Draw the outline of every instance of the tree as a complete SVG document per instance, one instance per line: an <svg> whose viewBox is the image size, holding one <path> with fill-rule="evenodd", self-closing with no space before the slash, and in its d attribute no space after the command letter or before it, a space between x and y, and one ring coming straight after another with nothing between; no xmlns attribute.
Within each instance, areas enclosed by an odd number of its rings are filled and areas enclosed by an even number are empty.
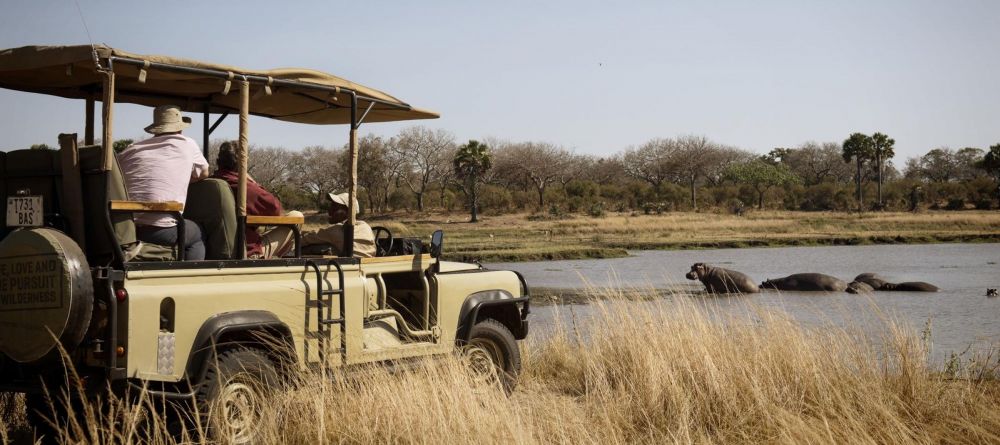
<svg viewBox="0 0 1000 445"><path fill-rule="evenodd" d="M371 133L358 139L358 185L366 193L369 208L373 211L383 211L387 205L388 190L395 176L391 163L390 148L394 143L393 139L386 140Z"/></svg>
<svg viewBox="0 0 1000 445"><path fill-rule="evenodd" d="M48 145L44 143L39 143L41 144L34 144L29 147L30 149L35 150L53 150L53 148Z"/></svg>
<svg viewBox="0 0 1000 445"><path fill-rule="evenodd" d="M954 149L946 147L931 149L924 155L920 157L916 164L919 172L920 177L932 182L949 182L958 178L960 172L960 168L956 161Z"/></svg>
<svg viewBox="0 0 1000 445"><path fill-rule="evenodd" d="M679 147L677 155L675 175L679 183L685 183L689 186L691 205L692 209L697 210L697 186L699 181L705 178L712 167L719 164L722 159L719 147L711 142L704 136L689 135L680 137L676 141Z"/></svg>
<svg viewBox="0 0 1000 445"><path fill-rule="evenodd" d="M134 143L134 139L121 139L113 142L112 146L114 151L117 153L119 153Z"/></svg>
<svg viewBox="0 0 1000 445"><path fill-rule="evenodd" d="M884 204L882 196L883 172L883 161L894 157L894 139L890 138L886 135L877 131L871 136L872 148L876 163L877 175L877 204L879 209L883 208Z"/></svg>
<svg viewBox="0 0 1000 445"><path fill-rule="evenodd" d="M758 196L757 209L763 209L764 196L770 188L796 182L800 180L780 163L776 165L768 162L763 159L756 159L751 161L730 166L726 171L725 177L737 183L750 185L756 192Z"/></svg>
<svg viewBox="0 0 1000 445"><path fill-rule="evenodd" d="M397 142L393 147L398 151L403 162L400 178L416 197L418 210L424 211L424 196L430 184L441 182L448 170L448 161L453 155L455 143L453 135L444 129L432 130L425 127L417 126L402 130L398 136Z"/></svg>
<svg viewBox="0 0 1000 445"><path fill-rule="evenodd" d="M573 160L573 154L563 148L547 143L526 142L512 145L503 150L503 159L530 184L537 194L539 209L544 208L544 195L547 188L554 182L562 182L563 177L572 177L570 167Z"/></svg>
<svg viewBox="0 0 1000 445"><path fill-rule="evenodd" d="M815 185L825 182L843 183L852 181L852 168L842 160L840 145L834 142L819 143L810 141L802 144L796 148L776 148L769 153L768 157L775 162L783 164L793 173L800 177L806 185Z"/></svg>
<svg viewBox="0 0 1000 445"><path fill-rule="evenodd" d="M296 173L291 177L293 183L302 190L312 196L315 205L319 208L323 208L326 203L325 196L330 192L338 191L346 187L349 174L346 167L347 163L343 158L346 152L342 150L325 148L321 146L310 146L291 157L290 169Z"/></svg>
<svg viewBox="0 0 1000 445"><path fill-rule="evenodd" d="M991 146L984 156L979 166L994 178L998 183L996 191L998 200L1000 200L1000 142L998 144Z"/></svg>
<svg viewBox="0 0 1000 445"><path fill-rule="evenodd" d="M870 137L862 133L853 133L842 145L842 158L847 164L854 160L857 166L855 179L857 186L857 199L859 210L863 208L863 191L862 186L863 182L862 169L865 162L873 158L873 141Z"/></svg>
<svg viewBox="0 0 1000 445"><path fill-rule="evenodd" d="M957 179L961 181L968 181L983 177L986 173L979 166L983 159L986 152L981 149L973 147L965 147L955 152L954 157L954 162L958 169Z"/></svg>
<svg viewBox="0 0 1000 445"><path fill-rule="evenodd" d="M638 148L628 148L622 156L622 161L626 174L634 178L647 182L655 188L659 188L664 183L673 178L677 169L677 154L679 150L677 143L671 139L662 139L658 138L649 141Z"/></svg>
<svg viewBox="0 0 1000 445"><path fill-rule="evenodd" d="M248 174L265 189L273 191L286 185L292 173L290 169L292 153L282 147L261 147L250 145L248 152Z"/></svg>
<svg viewBox="0 0 1000 445"><path fill-rule="evenodd" d="M488 146L475 140L470 140L468 143L459 147L453 159L453 164L455 175L462 183L462 188L467 197L471 214L471 222L478 222L478 188L486 172L492 168L492 161Z"/></svg>

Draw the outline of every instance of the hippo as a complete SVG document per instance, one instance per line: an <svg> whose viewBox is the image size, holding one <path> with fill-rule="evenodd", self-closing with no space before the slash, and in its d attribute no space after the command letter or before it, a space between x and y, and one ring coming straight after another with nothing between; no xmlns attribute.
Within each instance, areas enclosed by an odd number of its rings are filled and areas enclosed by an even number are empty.
<svg viewBox="0 0 1000 445"><path fill-rule="evenodd" d="M691 266L691 270L686 274L686 278L692 280L700 280L705 286L708 293L759 293L759 288L749 276L740 272L712 266L702 263L696 263Z"/></svg>
<svg viewBox="0 0 1000 445"><path fill-rule="evenodd" d="M920 292L937 292L940 290L937 286L924 282L905 282L901 283L887 283L879 290L888 291L897 291Z"/></svg>
<svg viewBox="0 0 1000 445"><path fill-rule="evenodd" d="M867 284L869 286L874 290L880 290L889 282L879 275L875 273L862 273L854 278L854 282L858 282Z"/></svg>
<svg viewBox="0 0 1000 445"><path fill-rule="evenodd" d="M847 283L835 277L823 274L815 273L798 273L782 278L774 279L770 279L761 283L760 287L789 291L819 291L842 292L847 288Z"/></svg>
<svg viewBox="0 0 1000 445"><path fill-rule="evenodd" d="M861 281L853 281L847 285L846 292L854 294L869 293L875 290L872 286L865 282Z"/></svg>

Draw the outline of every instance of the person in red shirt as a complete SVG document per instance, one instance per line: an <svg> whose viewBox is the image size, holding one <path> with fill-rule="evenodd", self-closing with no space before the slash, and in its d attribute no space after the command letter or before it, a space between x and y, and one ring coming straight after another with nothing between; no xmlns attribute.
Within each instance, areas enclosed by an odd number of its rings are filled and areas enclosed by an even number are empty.
<svg viewBox="0 0 1000 445"><path fill-rule="evenodd" d="M258 232L258 227L247 225L245 234L247 258L274 258L282 256L292 248L294 243L292 228L285 226L274 227L262 233ZM272 194L263 188L249 176L247 182L246 206L247 215L276 216L302 216L302 212L294 211L284 213L280 201ZM235 151L238 143L232 142L225 142L221 144L217 160L217 170L211 177L226 181L233 191L234 195L238 192L239 176Z"/></svg>

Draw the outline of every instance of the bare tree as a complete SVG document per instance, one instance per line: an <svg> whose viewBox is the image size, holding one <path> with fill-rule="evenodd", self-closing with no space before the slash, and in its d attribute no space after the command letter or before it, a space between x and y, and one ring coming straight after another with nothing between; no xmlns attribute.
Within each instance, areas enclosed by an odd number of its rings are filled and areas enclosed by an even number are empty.
<svg viewBox="0 0 1000 445"><path fill-rule="evenodd" d="M581 164L580 169L579 176L603 185L615 183L628 176L625 169L622 155L616 153L616 155L604 158L593 156L579 156Z"/></svg>
<svg viewBox="0 0 1000 445"><path fill-rule="evenodd" d="M284 186L288 181L291 175L291 161L293 154L289 151L280 147L256 147L251 145L249 151L248 172L254 180L264 188L268 190L276 190Z"/></svg>
<svg viewBox="0 0 1000 445"><path fill-rule="evenodd" d="M344 155L344 150L327 148L320 146L310 146L295 154L291 159L292 183L304 191L312 195L317 206L322 207L324 203L324 198L327 193L338 191L346 187L349 175L345 168Z"/></svg>
<svg viewBox="0 0 1000 445"><path fill-rule="evenodd" d="M432 130L425 127L418 126L407 128L400 132L397 143L393 146L400 153L404 168L399 176L402 181L416 197L418 210L424 211L424 195L431 184L440 183L442 178L450 168L456 145L454 136L449 132L442 129Z"/></svg>
<svg viewBox="0 0 1000 445"><path fill-rule="evenodd" d="M805 185L813 185L825 182L848 183L852 180L853 173L850 165L843 162L840 145L833 142L820 143L810 141L802 144L797 148L791 148L787 149L779 148L772 150L769 156L774 160L786 166L795 174L804 180Z"/></svg>
<svg viewBox="0 0 1000 445"><path fill-rule="evenodd" d="M676 141L678 147L678 151L675 156L676 160L674 176L679 183L685 183L689 186L692 209L697 210L697 186L722 160L720 147L708 140L705 136L688 135L679 137Z"/></svg>
<svg viewBox="0 0 1000 445"><path fill-rule="evenodd" d="M627 148L622 157L623 164L626 174L640 180L645 181L657 188L676 176L679 147L675 140L658 138L649 141L637 148Z"/></svg>
<svg viewBox="0 0 1000 445"><path fill-rule="evenodd" d="M526 142L507 147L498 154L504 166L510 164L528 182L537 194L539 208L544 207L544 195L546 190L551 184L562 181L562 177L570 175L568 169L573 159L572 153L565 149L548 143Z"/></svg>

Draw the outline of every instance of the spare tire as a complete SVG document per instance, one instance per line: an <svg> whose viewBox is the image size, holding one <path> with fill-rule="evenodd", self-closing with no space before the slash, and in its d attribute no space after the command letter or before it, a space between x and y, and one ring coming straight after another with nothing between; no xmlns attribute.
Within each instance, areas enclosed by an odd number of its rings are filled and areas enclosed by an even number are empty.
<svg viewBox="0 0 1000 445"><path fill-rule="evenodd" d="M0 244L0 351L19 363L30 363L58 355L58 344L68 351L74 350L82 341L90 323L94 302L94 290L90 270L84 254L73 240L59 231L47 228L12 231Z"/></svg>

